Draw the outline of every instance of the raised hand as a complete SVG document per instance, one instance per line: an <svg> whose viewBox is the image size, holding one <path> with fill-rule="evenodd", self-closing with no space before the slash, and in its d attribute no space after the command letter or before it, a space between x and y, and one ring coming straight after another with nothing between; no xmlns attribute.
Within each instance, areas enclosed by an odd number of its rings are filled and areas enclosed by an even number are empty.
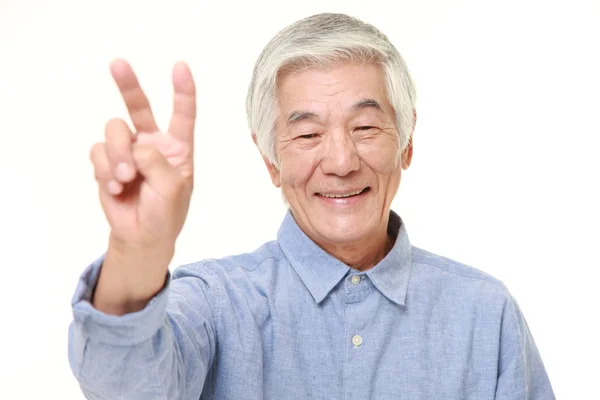
<svg viewBox="0 0 600 400"><path fill-rule="evenodd" d="M106 125L105 142L94 144L90 156L99 186L100 201L111 228L109 249L103 266L95 296L98 302L121 307L114 313L123 313L132 307L123 304L128 302L139 303L134 309L139 308L164 282L164 276L173 253L176 239L182 229L188 211L193 185L193 156L196 109L195 86L189 67L182 63L175 64L173 71L174 99L173 113L167 132L160 131L155 121L149 102L129 64L121 59L111 63L111 73L120 90L130 115L136 133L131 131L126 122L119 119L110 120Z"/></svg>
<svg viewBox="0 0 600 400"><path fill-rule="evenodd" d="M156 246L160 241L174 241L182 228L187 212L193 185L193 142L196 107L194 81L186 64L176 64L173 70L174 102L173 115L167 132L160 132L152 113L150 105L132 69L125 61L117 60L111 64L111 72L121 92L136 132L132 133L125 121L118 119L111 120L106 124L105 142L95 144L91 151L91 159L95 168L95 175L99 184L100 200L111 228L111 239L127 244Z"/></svg>

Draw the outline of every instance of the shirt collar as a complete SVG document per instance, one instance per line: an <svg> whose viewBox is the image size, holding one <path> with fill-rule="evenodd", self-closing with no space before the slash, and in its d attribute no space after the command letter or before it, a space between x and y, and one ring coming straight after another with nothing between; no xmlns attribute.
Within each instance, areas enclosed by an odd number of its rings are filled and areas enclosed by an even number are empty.
<svg viewBox="0 0 600 400"><path fill-rule="evenodd" d="M326 252L308 237L297 224L289 209L278 232L278 242L284 254L317 303L321 302L329 293L352 269ZM388 227L388 234L396 238L394 245L388 254L374 267L366 271L366 275L370 278L376 288L390 300L399 305L405 305L405 301L410 274L411 258L411 247L403 221L394 211L390 211Z"/></svg>

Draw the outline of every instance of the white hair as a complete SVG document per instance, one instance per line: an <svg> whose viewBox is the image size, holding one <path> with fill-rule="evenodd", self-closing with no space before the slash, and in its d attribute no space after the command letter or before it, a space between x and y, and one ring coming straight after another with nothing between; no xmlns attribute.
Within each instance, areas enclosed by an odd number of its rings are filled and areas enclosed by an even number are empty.
<svg viewBox="0 0 600 400"><path fill-rule="evenodd" d="M388 99L395 113L396 125L400 135L400 147L403 152L409 144L414 125L414 111L416 96L414 84L404 61L400 54L383 33L371 25L344 14L322 13L305 18L290 25L278 33L265 47L256 61L246 100L247 117L250 130L255 134L259 151L275 166L279 165L275 145L275 121L278 116L277 87L277 77L282 72L293 72L301 69L326 67L345 62L371 63L381 65L385 77Z"/></svg>

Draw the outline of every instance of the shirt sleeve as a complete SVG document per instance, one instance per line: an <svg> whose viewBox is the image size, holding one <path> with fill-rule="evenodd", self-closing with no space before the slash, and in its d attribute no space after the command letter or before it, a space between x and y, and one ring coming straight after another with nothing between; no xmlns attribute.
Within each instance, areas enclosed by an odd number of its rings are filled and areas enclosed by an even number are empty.
<svg viewBox="0 0 600 400"><path fill-rule="evenodd" d="M509 294L503 313L500 343L499 366L495 400L554 400L555 396L538 350L525 319L515 299Z"/></svg>
<svg viewBox="0 0 600 400"><path fill-rule="evenodd" d="M209 278L180 274L181 278L175 280L169 275L163 288L142 310L120 316L106 314L94 308L91 303L91 297L97 281L104 256L90 264L81 276L72 300L73 320L69 327L69 360L71 368L86 398L93 399L177 399L200 398L206 377L214 358L216 338L213 310L216 294L215 287Z"/></svg>

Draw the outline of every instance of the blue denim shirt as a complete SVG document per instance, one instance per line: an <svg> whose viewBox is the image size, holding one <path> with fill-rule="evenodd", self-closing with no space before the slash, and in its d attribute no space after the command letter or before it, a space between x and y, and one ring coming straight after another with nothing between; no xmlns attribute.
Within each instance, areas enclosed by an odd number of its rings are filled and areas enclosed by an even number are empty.
<svg viewBox="0 0 600 400"><path fill-rule="evenodd" d="M90 300L103 258L96 260L82 275L73 300L74 320L69 329L69 363L86 396L91 399L248 399L393 399L428 400L441 399L506 400L555 398L539 354L520 309L503 284L483 272L411 246L404 224L393 211L390 215L389 232L397 238L392 249L382 261L365 273L354 270L326 253L304 234L288 211L276 238L253 252L216 260L207 260L176 268L164 288L143 310L121 316L105 315L92 307Z"/></svg>

